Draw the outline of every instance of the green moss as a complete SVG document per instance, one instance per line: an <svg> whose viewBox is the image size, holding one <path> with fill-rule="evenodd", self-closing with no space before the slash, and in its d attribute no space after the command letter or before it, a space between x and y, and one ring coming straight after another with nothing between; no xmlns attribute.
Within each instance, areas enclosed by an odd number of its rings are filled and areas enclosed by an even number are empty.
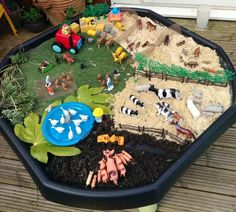
<svg viewBox="0 0 236 212"><path fill-rule="evenodd" d="M62 54L58 54L61 63L57 65L55 59L55 53L50 49L55 39L50 39L31 51L29 55L29 61L21 65L20 67L23 72L27 82L26 91L31 93L35 95L35 84L36 80L41 80L44 82L46 76L48 75L52 78L59 77L62 73L73 72L73 77L79 88L82 85L87 84L96 87L101 85L96 80L98 72L104 78L106 73L111 74L115 68L121 72L120 80L121 79L119 84L115 86L111 93L115 93L122 90L125 86L125 81L128 77L127 74L133 74L133 69L126 61L121 65L113 61L112 52L114 52L118 46L111 46L109 51L103 44L100 48L97 48L96 42L92 44L84 44L77 54L73 56L76 62L74 64L68 65L66 61L62 59ZM47 73L41 73L38 69L40 63L45 60L56 65L54 68ZM53 98L47 101L39 102L35 111L41 113L43 108L56 99L52 97ZM86 65L85 69L80 68L81 63ZM59 99L62 99L66 96L64 96ZM41 86L44 87L44 84Z"/></svg>

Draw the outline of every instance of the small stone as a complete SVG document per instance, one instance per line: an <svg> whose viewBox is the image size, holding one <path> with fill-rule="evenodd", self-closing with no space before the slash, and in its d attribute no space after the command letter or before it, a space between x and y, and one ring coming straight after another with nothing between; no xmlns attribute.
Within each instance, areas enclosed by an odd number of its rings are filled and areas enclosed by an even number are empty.
<svg viewBox="0 0 236 212"><path fill-rule="evenodd" d="M116 31L115 30L111 30L110 34L114 36L116 35Z"/></svg>
<svg viewBox="0 0 236 212"><path fill-rule="evenodd" d="M94 42L94 38L89 37L88 39L88 43L93 43Z"/></svg>

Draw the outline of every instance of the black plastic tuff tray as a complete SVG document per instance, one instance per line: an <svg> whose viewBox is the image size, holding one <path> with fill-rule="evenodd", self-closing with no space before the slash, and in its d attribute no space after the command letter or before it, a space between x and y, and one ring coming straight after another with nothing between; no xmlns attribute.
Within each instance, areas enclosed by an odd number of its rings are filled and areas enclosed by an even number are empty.
<svg viewBox="0 0 236 212"><path fill-rule="evenodd" d="M231 85L232 85L233 94L231 107L226 111L203 133L199 137L179 159L173 163L165 173L155 182L151 184L130 189L107 191L97 191L86 189L80 189L57 182L53 181L48 175L46 171L45 166L38 162L30 156L29 149L27 145L19 140L15 135L12 127L6 119L0 119L0 128L1 132L24 165L37 185L41 193L45 199L62 204L84 208L97 209L103 210L108 209L121 209L138 207L159 202L168 190L192 163L222 134L236 121L236 108L235 104L236 98L236 81L235 77ZM54 28L35 37L12 49L2 61L0 65L0 68L10 63L9 56L13 55L19 51L22 47L27 51L39 45L43 42L53 37L59 27ZM221 59L224 67L229 69L233 72L235 72L234 68L230 60L222 48L216 44L194 33L183 27L181 27L182 34L186 36L191 37L199 44L210 47L210 48L215 50ZM132 8L122 8L123 11L134 10L141 16L146 16L168 27L175 23L164 17L149 10Z"/></svg>

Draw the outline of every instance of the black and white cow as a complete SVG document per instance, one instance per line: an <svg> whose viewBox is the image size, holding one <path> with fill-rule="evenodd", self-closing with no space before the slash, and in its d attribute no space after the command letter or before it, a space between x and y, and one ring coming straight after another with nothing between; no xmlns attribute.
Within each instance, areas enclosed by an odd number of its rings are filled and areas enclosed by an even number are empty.
<svg viewBox="0 0 236 212"><path fill-rule="evenodd" d="M172 88L162 89L158 89L153 86L155 85L150 85L149 89L148 90L148 91L152 91L153 92L161 99L166 98L170 98L179 100L181 99L180 96L180 91L176 89Z"/></svg>
<svg viewBox="0 0 236 212"><path fill-rule="evenodd" d="M124 106L122 106L120 110L121 113L131 116L139 116L138 111L139 110L133 110L128 108Z"/></svg>
<svg viewBox="0 0 236 212"><path fill-rule="evenodd" d="M164 102L157 102L159 103L155 103L157 104L155 105L158 111L158 115L162 115L164 116L166 121L170 122L174 119L173 118L174 113L171 111L170 106L170 105Z"/></svg>
<svg viewBox="0 0 236 212"><path fill-rule="evenodd" d="M130 95L129 99L136 105L140 106L140 107L144 108L144 103L139 100L138 98L133 95Z"/></svg>

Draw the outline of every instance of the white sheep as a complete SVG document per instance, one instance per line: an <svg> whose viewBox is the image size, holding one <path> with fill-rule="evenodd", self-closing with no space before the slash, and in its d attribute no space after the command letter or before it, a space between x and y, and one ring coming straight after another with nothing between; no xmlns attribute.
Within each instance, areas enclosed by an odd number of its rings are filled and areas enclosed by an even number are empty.
<svg viewBox="0 0 236 212"><path fill-rule="evenodd" d="M188 99L187 102L187 107L195 120L196 119L199 117L200 117L200 112L194 104L192 99Z"/></svg>

